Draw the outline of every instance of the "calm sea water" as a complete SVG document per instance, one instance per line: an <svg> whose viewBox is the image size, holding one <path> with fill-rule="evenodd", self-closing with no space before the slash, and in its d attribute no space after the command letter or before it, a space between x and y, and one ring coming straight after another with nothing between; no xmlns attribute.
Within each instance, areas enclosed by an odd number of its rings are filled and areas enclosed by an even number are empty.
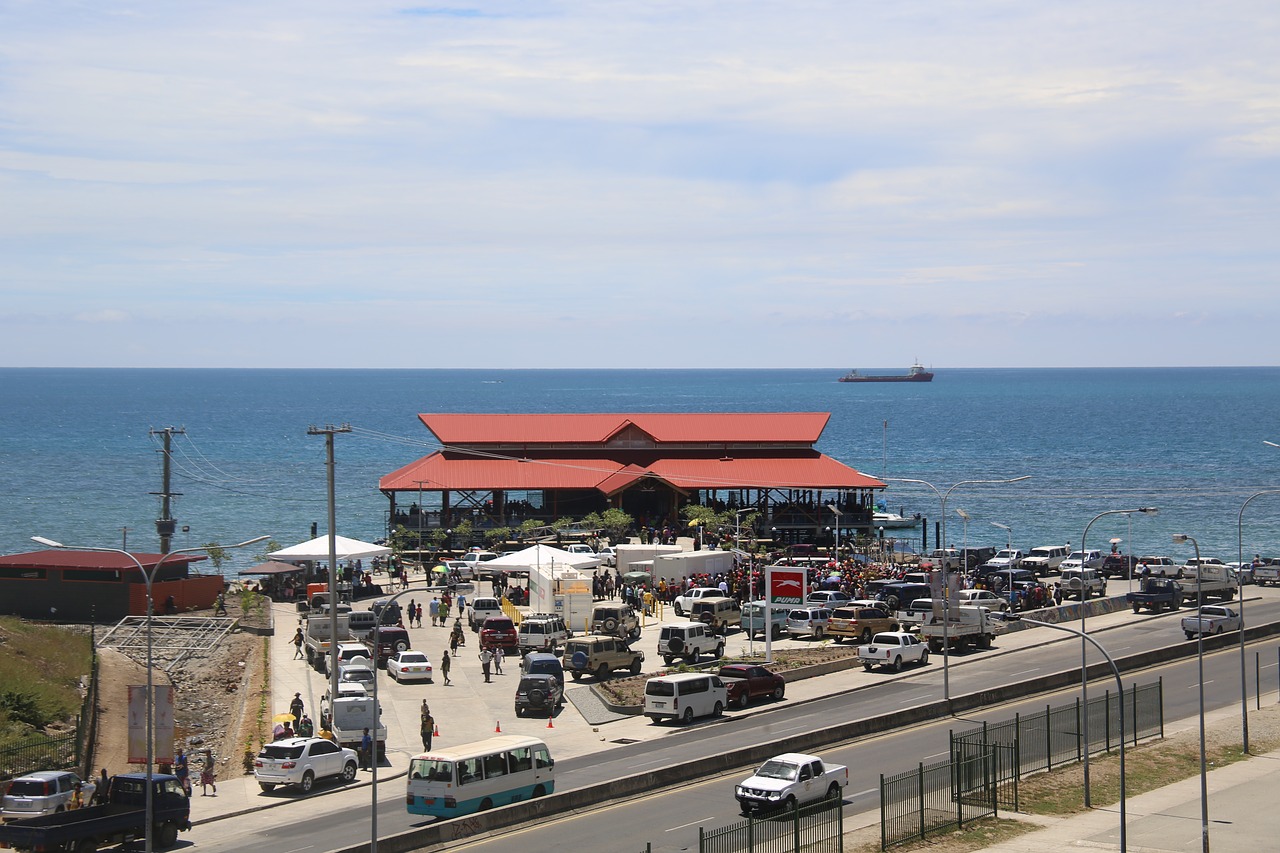
<svg viewBox="0 0 1280 853"><path fill-rule="evenodd" d="M1161 508L1158 518L1133 518L1134 551L1187 556L1190 545L1172 545L1170 535L1181 531L1197 538L1204 553L1235 560L1238 518L1243 502L1257 491L1280 487L1280 451L1262 442L1280 438L1280 368L1194 369L940 369L930 384L839 384L844 367L825 370L176 370L2 369L0 492L4 497L0 554L32 550L32 534L73 544L119 546L126 534L131 549L156 551L161 461L151 429L183 427L187 435L175 438L174 517L189 528L174 544L228 543L265 533L286 545L309 538L312 521L326 530L324 439L307 435L308 425L349 423L355 431L337 438L338 533L365 539L384 535L387 503L375 487L380 476L433 451L432 438L416 417L421 412L824 411L832 415L818 448L871 475L923 479L944 490L963 480L1032 477L1007 486L959 486L949 498L947 539L960 546L965 530L955 508L969 513L969 544L1003 545L1007 534L992 523L1009 525L1017 547L1079 541L1085 524L1105 510L1151 505ZM1280 494L1254 499L1244 515L1244 551L1280 555ZM931 536L940 508L935 493L915 485L890 484L888 505L928 516ZM1094 523L1088 544L1098 547L1130 533L1124 517L1111 516ZM254 563L254 553L237 554L223 571L231 572Z"/></svg>

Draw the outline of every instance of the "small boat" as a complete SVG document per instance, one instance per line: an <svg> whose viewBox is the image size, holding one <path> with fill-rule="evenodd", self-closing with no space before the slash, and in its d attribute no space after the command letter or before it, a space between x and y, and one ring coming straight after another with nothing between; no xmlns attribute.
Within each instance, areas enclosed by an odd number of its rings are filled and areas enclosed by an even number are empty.
<svg viewBox="0 0 1280 853"><path fill-rule="evenodd" d="M872 516L872 528L898 529L914 527L920 523L920 516L908 517L893 513L876 511Z"/></svg>
<svg viewBox="0 0 1280 853"><path fill-rule="evenodd" d="M917 363L912 366L907 374L879 375L861 375L856 369L839 378L839 382L931 382L935 374L926 370L921 364Z"/></svg>

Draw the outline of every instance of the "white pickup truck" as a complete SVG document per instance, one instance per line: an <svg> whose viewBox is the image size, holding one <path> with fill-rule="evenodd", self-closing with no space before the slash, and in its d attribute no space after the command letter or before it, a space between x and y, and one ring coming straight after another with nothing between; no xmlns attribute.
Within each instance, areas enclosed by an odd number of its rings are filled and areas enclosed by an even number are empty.
<svg viewBox="0 0 1280 853"><path fill-rule="evenodd" d="M795 753L787 753L772 758L763 763L753 775L736 786L735 796L744 814L760 809L794 808L803 804L823 799L838 801L843 798L843 790L848 784L848 768L843 765L826 764L817 756Z"/></svg>
<svg viewBox="0 0 1280 853"><path fill-rule="evenodd" d="M858 656L866 671L871 671L876 665L890 668L895 672L900 672L906 663L928 664L929 648L915 634L904 631L896 632L882 632L874 635L870 644L863 645L858 648Z"/></svg>
<svg viewBox="0 0 1280 853"><path fill-rule="evenodd" d="M1238 611L1231 607L1214 605L1200 607L1200 616L1188 616L1183 618L1181 622L1182 629L1187 639L1193 639L1199 634L1209 635L1222 633L1226 631L1234 631L1243 629L1243 621Z"/></svg>

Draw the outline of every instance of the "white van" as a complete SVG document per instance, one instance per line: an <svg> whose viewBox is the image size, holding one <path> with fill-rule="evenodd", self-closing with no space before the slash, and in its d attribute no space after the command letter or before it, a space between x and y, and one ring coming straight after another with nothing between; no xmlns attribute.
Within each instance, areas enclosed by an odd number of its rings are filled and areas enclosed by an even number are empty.
<svg viewBox="0 0 1280 853"><path fill-rule="evenodd" d="M727 704L727 689L718 676L704 673L687 673L650 678L646 683L645 691L644 714L655 722L663 718L674 718L687 725L696 717L720 716Z"/></svg>

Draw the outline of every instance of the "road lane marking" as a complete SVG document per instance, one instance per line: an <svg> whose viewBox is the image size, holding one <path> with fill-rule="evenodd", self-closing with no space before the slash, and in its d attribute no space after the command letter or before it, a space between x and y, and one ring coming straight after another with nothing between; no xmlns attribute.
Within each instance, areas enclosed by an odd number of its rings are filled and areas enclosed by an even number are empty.
<svg viewBox="0 0 1280 853"><path fill-rule="evenodd" d="M714 819L714 816L700 819L678 826L669 828L664 832L669 832L674 831L703 823L704 821L708 822Z"/></svg>
<svg viewBox="0 0 1280 853"><path fill-rule="evenodd" d="M936 753L924 757L926 760L937 757L946 756L950 754L949 750L942 752Z"/></svg>
<svg viewBox="0 0 1280 853"><path fill-rule="evenodd" d="M785 728L772 729L771 732L776 733L783 733L792 731L805 730L811 728L809 725L799 725Z"/></svg>
<svg viewBox="0 0 1280 853"><path fill-rule="evenodd" d="M877 788L873 788L860 791L850 795L846 795L846 798L855 798L874 793L877 793L879 789Z"/></svg>

